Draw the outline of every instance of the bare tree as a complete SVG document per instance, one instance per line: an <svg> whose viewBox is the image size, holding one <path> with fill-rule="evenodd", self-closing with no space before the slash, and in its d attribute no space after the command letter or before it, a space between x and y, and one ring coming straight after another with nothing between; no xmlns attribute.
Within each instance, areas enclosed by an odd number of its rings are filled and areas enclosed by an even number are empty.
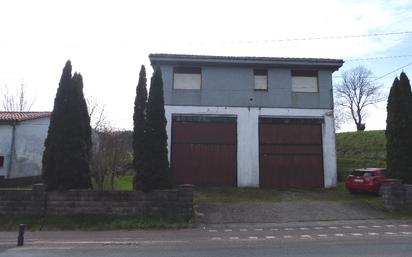
<svg viewBox="0 0 412 257"><path fill-rule="evenodd" d="M351 70L344 72L342 82L336 86L335 90L336 96L336 105L342 107L343 112L349 115L356 125L357 131L361 131L365 129L364 119L366 115L366 107L373 105L384 100L385 99L380 92L381 85L376 84L372 79L373 73L369 70L362 66L359 66Z"/></svg>
<svg viewBox="0 0 412 257"><path fill-rule="evenodd" d="M26 85L22 82L19 87L14 88L14 90L11 89L6 85L5 84L1 91L1 108L3 111L14 112L19 112L30 111L35 101L34 98L30 98L28 92Z"/></svg>
<svg viewBox="0 0 412 257"><path fill-rule="evenodd" d="M108 124L106 112L105 105L100 103L99 101L94 98L90 97L87 97L86 100L88 108L88 110L91 122L91 126L94 131L103 131L107 130L110 125Z"/></svg>
<svg viewBox="0 0 412 257"><path fill-rule="evenodd" d="M110 178L110 189L114 189L114 178L119 175L119 172L128 164L132 162L132 146L131 148L132 135L130 131L116 131L107 125L101 130L95 132L93 142L91 166L91 173L95 180L99 190L104 190L105 179Z"/></svg>

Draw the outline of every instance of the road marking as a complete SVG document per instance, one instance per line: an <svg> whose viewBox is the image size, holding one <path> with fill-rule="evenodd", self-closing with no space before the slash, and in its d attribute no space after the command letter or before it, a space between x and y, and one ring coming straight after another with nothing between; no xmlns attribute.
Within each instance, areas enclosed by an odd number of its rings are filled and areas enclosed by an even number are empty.
<svg viewBox="0 0 412 257"><path fill-rule="evenodd" d="M391 232L384 232L384 234L389 235L395 235L397 233Z"/></svg>
<svg viewBox="0 0 412 257"><path fill-rule="evenodd" d="M403 234L408 235L412 234L412 232L400 232Z"/></svg>
<svg viewBox="0 0 412 257"><path fill-rule="evenodd" d="M347 229L351 229L353 227L351 226L343 226L343 228Z"/></svg>
<svg viewBox="0 0 412 257"><path fill-rule="evenodd" d="M359 228L364 229L368 227L366 226L357 226L357 228Z"/></svg>
<svg viewBox="0 0 412 257"><path fill-rule="evenodd" d="M358 233L351 233L351 235L356 236L362 236L364 234Z"/></svg>
<svg viewBox="0 0 412 257"><path fill-rule="evenodd" d="M409 225L405 224L402 224L398 226L402 227L409 227Z"/></svg>
<svg viewBox="0 0 412 257"><path fill-rule="evenodd" d="M224 229L224 232L232 232L234 230L230 229Z"/></svg>
<svg viewBox="0 0 412 257"><path fill-rule="evenodd" d="M212 237L212 240L222 240L222 238L220 237Z"/></svg>
<svg viewBox="0 0 412 257"><path fill-rule="evenodd" d="M335 234L335 236L339 237L343 237L345 235L343 234Z"/></svg>
<svg viewBox="0 0 412 257"><path fill-rule="evenodd" d="M321 237L328 237L328 235L324 234L319 234L316 236Z"/></svg>
<svg viewBox="0 0 412 257"><path fill-rule="evenodd" d="M259 228L255 229L255 231L263 231L263 229L262 228Z"/></svg>
<svg viewBox="0 0 412 257"><path fill-rule="evenodd" d="M304 227L302 227L298 229L302 230L308 230L308 228Z"/></svg>
<svg viewBox="0 0 412 257"><path fill-rule="evenodd" d="M278 231L280 229L274 228L270 229L273 231Z"/></svg>
<svg viewBox="0 0 412 257"><path fill-rule="evenodd" d="M217 232L217 230L208 230L208 232Z"/></svg>
<svg viewBox="0 0 412 257"><path fill-rule="evenodd" d="M289 235L285 235L282 237L286 239L289 238L293 238L293 236Z"/></svg>
<svg viewBox="0 0 412 257"><path fill-rule="evenodd" d="M240 229L241 232L245 232L249 230L247 229Z"/></svg>
<svg viewBox="0 0 412 257"><path fill-rule="evenodd" d="M391 228L395 227L395 225L384 225L387 227Z"/></svg>
<svg viewBox="0 0 412 257"><path fill-rule="evenodd" d="M259 238L257 237L247 237L252 240L257 240Z"/></svg>
<svg viewBox="0 0 412 257"><path fill-rule="evenodd" d="M294 230L294 228L284 228L285 231L289 231Z"/></svg>
<svg viewBox="0 0 412 257"><path fill-rule="evenodd" d="M229 237L230 240L238 240L240 238L238 237Z"/></svg>
<svg viewBox="0 0 412 257"><path fill-rule="evenodd" d="M375 236L380 234L378 233L376 233L372 232L371 233L367 233L368 235L372 235Z"/></svg>
<svg viewBox="0 0 412 257"><path fill-rule="evenodd" d="M275 239L275 236L267 236L264 238L269 239Z"/></svg>
<svg viewBox="0 0 412 257"><path fill-rule="evenodd" d="M374 225L371 227L376 228L381 228L381 226L379 225Z"/></svg>
<svg viewBox="0 0 412 257"><path fill-rule="evenodd" d="M315 227L316 230L321 230L325 228L322 227Z"/></svg>
<svg viewBox="0 0 412 257"><path fill-rule="evenodd" d="M327 227L330 229L337 229L337 227L331 226L332 227Z"/></svg>

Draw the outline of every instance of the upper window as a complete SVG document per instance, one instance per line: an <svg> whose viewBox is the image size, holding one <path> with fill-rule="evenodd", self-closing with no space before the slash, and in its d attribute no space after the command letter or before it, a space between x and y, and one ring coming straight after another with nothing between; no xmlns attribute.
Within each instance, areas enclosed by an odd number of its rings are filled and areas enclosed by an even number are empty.
<svg viewBox="0 0 412 257"><path fill-rule="evenodd" d="M268 71L265 69L254 69L254 89L257 90L267 90L268 88Z"/></svg>
<svg viewBox="0 0 412 257"><path fill-rule="evenodd" d="M174 70L174 89L200 89L201 87L201 68L197 67L175 67Z"/></svg>
<svg viewBox="0 0 412 257"><path fill-rule="evenodd" d="M292 91L295 92L306 92L311 93L318 92L318 71L302 70L293 70L291 71L292 79Z"/></svg>

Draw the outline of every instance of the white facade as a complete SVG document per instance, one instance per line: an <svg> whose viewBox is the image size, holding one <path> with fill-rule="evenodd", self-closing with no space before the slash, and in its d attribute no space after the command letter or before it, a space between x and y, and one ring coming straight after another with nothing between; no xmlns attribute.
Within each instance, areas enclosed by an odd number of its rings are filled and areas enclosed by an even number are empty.
<svg viewBox="0 0 412 257"><path fill-rule="evenodd" d="M171 139L172 115L176 114L205 115L212 115L235 116L237 119L237 182L239 187L259 187L259 117L288 118L320 118L324 120L322 124L323 159L324 173L324 184L326 188L336 186L337 176L335 138L333 110L323 109L302 109L280 108L233 107L218 107L196 106L175 106L165 105L165 111L167 122L168 146L170 147ZM170 148L169 150L169 161L170 159Z"/></svg>
<svg viewBox="0 0 412 257"><path fill-rule="evenodd" d="M49 117L44 117L31 120L6 123L0 124L0 156L4 156L4 162L2 167L0 167L0 176L4 176L8 178L31 176L36 176L41 175L41 171L42 157L44 149L44 142L47 135L49 124Z"/></svg>

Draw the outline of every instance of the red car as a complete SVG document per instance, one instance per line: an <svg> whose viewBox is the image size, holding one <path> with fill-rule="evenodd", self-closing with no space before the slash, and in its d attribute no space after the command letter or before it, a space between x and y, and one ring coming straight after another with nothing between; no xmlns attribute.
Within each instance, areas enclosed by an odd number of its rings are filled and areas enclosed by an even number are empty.
<svg viewBox="0 0 412 257"><path fill-rule="evenodd" d="M379 193L379 190L382 183L386 178L386 168L364 168L362 169L355 169L347 178L345 184L346 188L352 193L364 191L365 192Z"/></svg>

